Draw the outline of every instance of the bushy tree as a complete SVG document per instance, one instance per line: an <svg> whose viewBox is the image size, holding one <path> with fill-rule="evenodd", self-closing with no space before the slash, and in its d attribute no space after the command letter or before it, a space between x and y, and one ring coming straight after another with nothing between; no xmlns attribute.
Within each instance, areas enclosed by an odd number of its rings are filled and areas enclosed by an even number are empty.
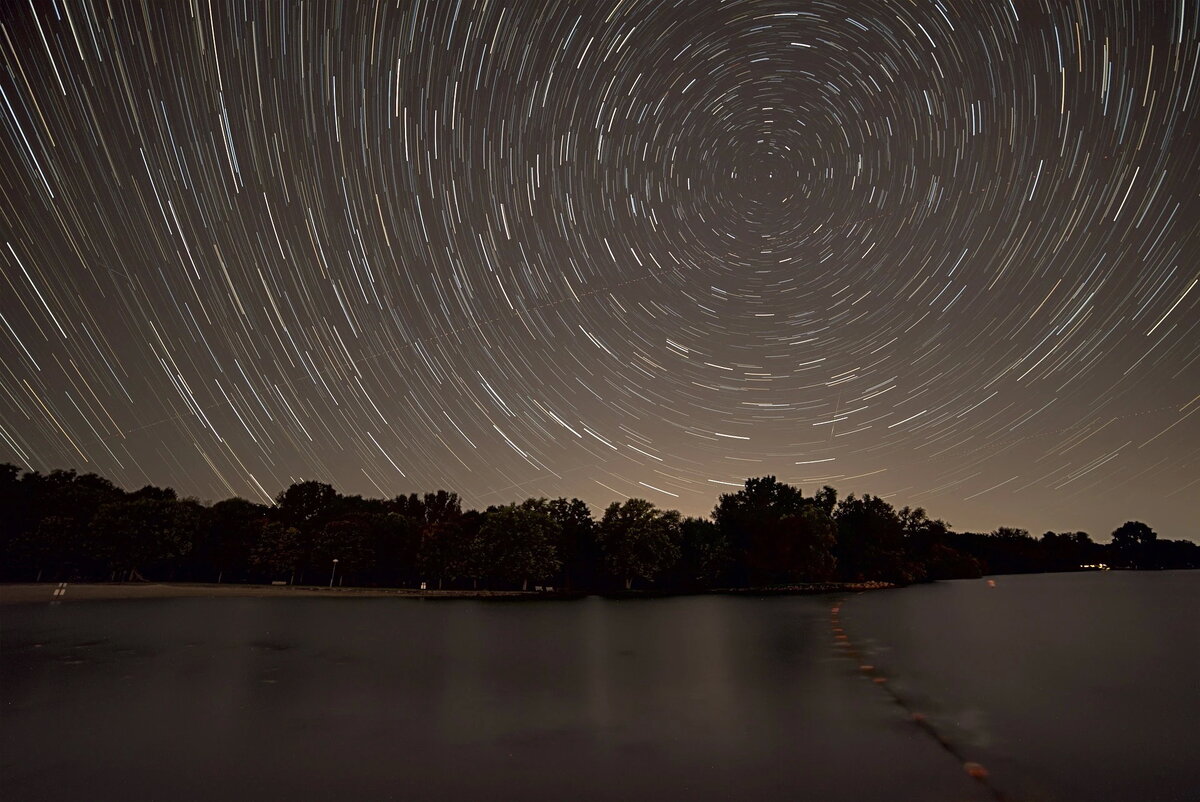
<svg viewBox="0 0 1200 802"><path fill-rule="evenodd" d="M1040 542L1044 567L1051 571L1068 571L1079 570L1083 565L1099 562L1097 547L1086 532L1072 532L1056 533L1048 530L1042 535Z"/></svg>
<svg viewBox="0 0 1200 802"><path fill-rule="evenodd" d="M1141 568L1155 567L1155 545L1158 535L1147 525L1139 521L1128 521L1116 529L1112 534L1111 544L1120 565L1124 567Z"/></svg>
<svg viewBox="0 0 1200 802"><path fill-rule="evenodd" d="M597 580L596 571L602 560L596 533L596 523L587 504L579 499L555 498L548 503L548 511L558 527L557 552L561 565L557 580L558 585L569 590L594 586Z"/></svg>
<svg viewBox="0 0 1200 802"><path fill-rule="evenodd" d="M335 511L338 500L338 495L335 489L329 484L309 480L292 484L276 497L276 512L280 521L303 532L307 529L314 531L326 522Z"/></svg>
<svg viewBox="0 0 1200 802"><path fill-rule="evenodd" d="M712 520L693 517L683 519L680 530L680 558L674 572L675 579L680 586L687 588L711 588L728 574L732 561L728 542L723 532Z"/></svg>
<svg viewBox="0 0 1200 802"><path fill-rule="evenodd" d="M739 582L755 586L826 580L832 575L833 567L834 525L826 509L837 495L829 496L832 488L824 488L820 502L805 499L800 489L768 476L748 479L741 491L721 496L713 513L713 519L728 543L739 568Z"/></svg>
<svg viewBox="0 0 1200 802"><path fill-rule="evenodd" d="M251 562L250 558L268 514L267 507L239 498L233 498L220 501L203 510L198 543L192 555L193 572L200 577L209 578L214 570L218 582L231 578L243 579Z"/></svg>
<svg viewBox="0 0 1200 802"><path fill-rule="evenodd" d="M623 503L614 501L606 510L599 527L599 539L607 568L615 576L623 580L626 590L630 589L634 580L653 581L658 574L672 567L679 558L681 518L680 512L659 510L652 502L634 497Z"/></svg>
<svg viewBox="0 0 1200 802"><path fill-rule="evenodd" d="M508 584L519 584L526 590L530 581L541 582L551 578L562 566L557 554L556 543L560 536L560 527L550 512L546 499L530 499L523 503L490 508L485 514L478 534L476 559L477 571L482 577L493 577Z"/></svg>
<svg viewBox="0 0 1200 802"><path fill-rule="evenodd" d="M905 552L905 526L900 516L891 505L879 497L864 495L860 498L852 494L839 503L835 512L837 527L837 542L836 553L839 575L846 581L877 580L904 583L917 578L907 564Z"/></svg>
<svg viewBox="0 0 1200 802"><path fill-rule="evenodd" d="M905 507L898 512L904 539L905 569L910 581L941 580L963 578L977 578L982 575L982 566L974 557L959 550L952 545L953 535L948 524L942 520L929 518L923 508Z"/></svg>
<svg viewBox="0 0 1200 802"><path fill-rule="evenodd" d="M289 584L294 581L304 555L299 529L274 520L263 520L256 544L250 553L250 564L256 570L273 578L287 576Z"/></svg>
<svg viewBox="0 0 1200 802"><path fill-rule="evenodd" d="M470 571L468 555L473 533L464 528L464 514L457 493L440 490L434 493L401 495L390 500L388 510L404 518L416 540L415 565L417 576L423 579L435 579L440 588L447 579L467 575Z"/></svg>
<svg viewBox="0 0 1200 802"><path fill-rule="evenodd" d="M326 523L314 538L312 553L312 564L314 568L329 568L332 574L333 559L338 559L338 573L352 578L370 572L375 566L375 531L378 522L370 515L359 515L339 519Z"/></svg>
<svg viewBox="0 0 1200 802"><path fill-rule="evenodd" d="M839 502L837 491L828 485L806 499L800 490L768 476L748 479L740 491L721 496L710 521L659 510L642 498L611 504L598 525L581 499L535 499L482 512L463 510L458 495L444 491L382 500L338 494L330 485L312 481L295 483L279 494L273 508L234 498L204 508L167 487L149 485L128 493L96 474L57 469L45 474L0 464L0 578L14 580L136 576L144 572L160 577L187 576L222 581L284 576L303 581L305 568L315 569L318 582L337 557L340 574L359 584L411 584L430 578L438 584L485 579L512 585L551 581L569 589L601 589L616 581L695 590L720 584L773 585L830 579L836 566L845 580L876 579L902 582L1045 570L1077 570L1080 565L1103 562L1127 568L1200 568L1200 544L1160 539L1145 523L1129 521L1114 532L1111 544L1095 544L1085 532L1047 532L1038 540L1022 529L1000 528L988 534L950 532L949 524L907 507L898 511L880 497L852 495Z"/></svg>
<svg viewBox="0 0 1200 802"><path fill-rule="evenodd" d="M385 585L411 586L419 581L418 558L421 537L420 523L395 512L388 512L376 518L375 541L376 565L374 575L378 584Z"/></svg>
<svg viewBox="0 0 1200 802"><path fill-rule="evenodd" d="M131 578L154 569L173 569L180 559L189 553L195 541L200 521L200 506L192 501L179 501L150 498L112 502L101 506L91 521L89 533L95 553L106 560L111 570Z"/></svg>

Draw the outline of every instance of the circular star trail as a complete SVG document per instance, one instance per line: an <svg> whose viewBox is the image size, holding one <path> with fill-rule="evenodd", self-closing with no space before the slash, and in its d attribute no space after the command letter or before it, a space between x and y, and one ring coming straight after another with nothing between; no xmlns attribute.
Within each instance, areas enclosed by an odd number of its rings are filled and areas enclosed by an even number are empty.
<svg viewBox="0 0 1200 802"><path fill-rule="evenodd" d="M772 474L810 490L825 484L926 507L962 528L1088 529L1101 537L1128 517L1145 517L1165 536L1193 537L1200 472L1200 288L1200 15L1193 2L667 2L109 3L39 0L1 14L0 457L40 471L59 466L99 472L127 485L168 484L207 499L237 494L265 502L289 482L312 477L373 497L447 487L480 506L536 495L577 495L596 505L633 495L699 515L745 477Z"/></svg>

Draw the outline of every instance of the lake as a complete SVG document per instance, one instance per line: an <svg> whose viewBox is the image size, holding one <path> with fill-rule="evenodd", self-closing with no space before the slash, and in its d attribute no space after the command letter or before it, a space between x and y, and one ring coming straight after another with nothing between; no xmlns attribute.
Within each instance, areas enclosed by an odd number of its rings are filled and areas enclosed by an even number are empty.
<svg viewBox="0 0 1200 802"><path fill-rule="evenodd" d="M1196 800L1200 782L1192 731L1200 712L1200 572L1108 573L993 578L842 596L680 598L546 602L440 601L373 598L135 600L16 605L0 608L0 772L7 799L509 799L1118 800ZM962 760L978 762L989 772L982 782L967 775Z"/></svg>

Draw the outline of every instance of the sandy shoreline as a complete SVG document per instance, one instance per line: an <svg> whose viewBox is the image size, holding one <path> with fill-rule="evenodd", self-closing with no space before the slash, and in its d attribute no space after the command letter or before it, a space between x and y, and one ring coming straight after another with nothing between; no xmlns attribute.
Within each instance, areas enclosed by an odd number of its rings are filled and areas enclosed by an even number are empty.
<svg viewBox="0 0 1200 802"><path fill-rule="evenodd" d="M244 584L164 583L67 583L64 593L58 597L53 596L59 582L0 584L0 605L49 602L55 600L66 602L97 600L203 597L291 598L300 597L347 597L450 598L531 598L545 595L536 592L467 590L424 591L399 588L348 588L312 586L283 586Z"/></svg>
<svg viewBox="0 0 1200 802"><path fill-rule="evenodd" d="M228 597L258 598L337 597L345 598L384 597L412 599L553 599L577 598L579 594L548 593L533 591L448 590L422 590L403 588L375 588L198 583L67 583L62 594L55 595L61 583L0 583L0 605L111 600L198 597L205 598ZM744 595L805 595L823 593L851 592L892 587L886 583L821 583L804 586L709 591L709 593ZM663 594L635 591L615 596L651 597Z"/></svg>

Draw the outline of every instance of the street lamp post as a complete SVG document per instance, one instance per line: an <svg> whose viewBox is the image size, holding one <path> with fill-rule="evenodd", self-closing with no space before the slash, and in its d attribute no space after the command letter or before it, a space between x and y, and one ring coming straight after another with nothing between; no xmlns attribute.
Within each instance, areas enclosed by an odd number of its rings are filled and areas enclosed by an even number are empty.
<svg viewBox="0 0 1200 802"><path fill-rule="evenodd" d="M336 557L332 561L333 564L331 573L331 577L329 587L332 588L336 571L338 560Z"/></svg>

